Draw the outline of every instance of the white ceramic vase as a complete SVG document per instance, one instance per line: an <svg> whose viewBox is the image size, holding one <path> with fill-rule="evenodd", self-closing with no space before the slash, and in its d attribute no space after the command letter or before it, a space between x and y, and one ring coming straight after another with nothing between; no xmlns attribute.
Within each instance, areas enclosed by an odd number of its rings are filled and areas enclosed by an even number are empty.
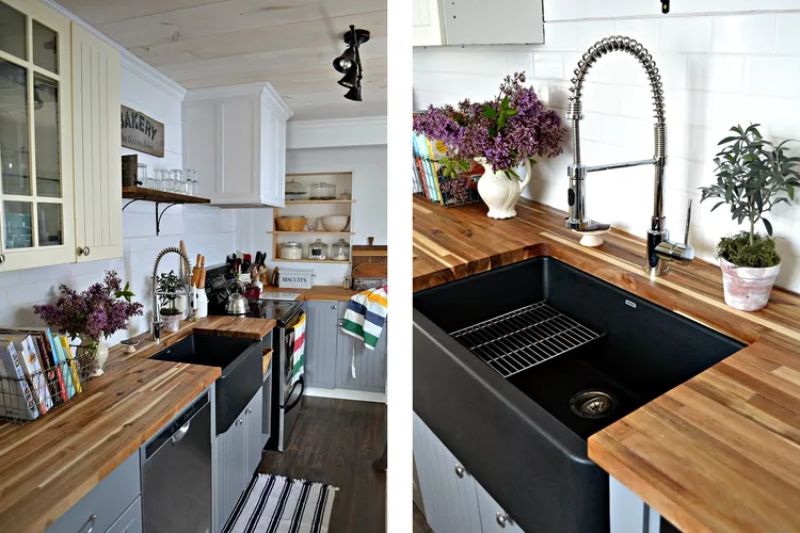
<svg viewBox="0 0 800 533"><path fill-rule="evenodd" d="M530 161L525 160L525 174L524 179L507 176L506 171L496 172L484 157L476 159L484 168L484 174L479 178L477 187L479 195L489 209L487 216L491 218L500 219L514 218L517 214L515 208L522 192L529 182L532 174Z"/></svg>
<svg viewBox="0 0 800 533"><path fill-rule="evenodd" d="M105 340L100 340L97 344L97 346L95 354L95 358L97 366L93 372L93 376L100 376L104 374L104 367L108 359L109 353L108 345L106 344Z"/></svg>
<svg viewBox="0 0 800 533"><path fill-rule="evenodd" d="M780 271L780 264L767 268L740 267L733 264L724 259L720 258L720 262L723 278L724 299L726 304L733 308L745 311L755 311L761 309L767 305L775 281Z"/></svg>

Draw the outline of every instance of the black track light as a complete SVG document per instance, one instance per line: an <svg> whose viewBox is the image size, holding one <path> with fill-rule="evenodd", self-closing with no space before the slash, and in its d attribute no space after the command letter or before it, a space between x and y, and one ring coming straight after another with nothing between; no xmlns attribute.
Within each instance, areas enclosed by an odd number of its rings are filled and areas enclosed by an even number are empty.
<svg viewBox="0 0 800 533"><path fill-rule="evenodd" d="M338 82L338 84L350 90L345 94L345 98L356 101L361 101L361 83L363 71L360 59L359 49L360 45L368 41L370 37L370 32L362 29L356 29L354 25L350 25L349 31L344 34L343 39L348 46L342 54L333 60L333 66L336 71L345 75Z"/></svg>

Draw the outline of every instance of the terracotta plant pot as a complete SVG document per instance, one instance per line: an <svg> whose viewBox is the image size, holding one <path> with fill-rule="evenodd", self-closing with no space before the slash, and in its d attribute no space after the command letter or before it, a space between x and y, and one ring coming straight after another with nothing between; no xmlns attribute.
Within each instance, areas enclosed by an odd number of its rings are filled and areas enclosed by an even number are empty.
<svg viewBox="0 0 800 533"><path fill-rule="evenodd" d="M761 309L767 305L774 283L780 270L780 264L770 267L763 268L747 267L739 267L720 257L720 263L723 277L724 299L726 304L733 308L745 311L755 311Z"/></svg>

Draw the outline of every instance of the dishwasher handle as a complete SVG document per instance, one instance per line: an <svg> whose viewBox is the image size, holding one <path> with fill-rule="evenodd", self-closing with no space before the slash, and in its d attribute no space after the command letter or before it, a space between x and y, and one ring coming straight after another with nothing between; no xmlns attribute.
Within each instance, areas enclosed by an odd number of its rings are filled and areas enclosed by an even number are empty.
<svg viewBox="0 0 800 533"><path fill-rule="evenodd" d="M188 432L190 428L191 424L191 420L189 420L175 432L171 439L172 444L176 444L182 440Z"/></svg>

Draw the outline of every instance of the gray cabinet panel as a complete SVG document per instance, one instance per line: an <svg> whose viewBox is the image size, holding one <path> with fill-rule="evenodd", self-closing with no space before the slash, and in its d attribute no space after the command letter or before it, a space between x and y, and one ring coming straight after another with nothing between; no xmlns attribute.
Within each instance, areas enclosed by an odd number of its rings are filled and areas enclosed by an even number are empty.
<svg viewBox="0 0 800 533"><path fill-rule="evenodd" d="M435 533L482 533L480 514L475 479L461 467L460 463L419 417L415 413L413 429L413 452L418 476L419 486L428 523Z"/></svg>
<svg viewBox="0 0 800 533"><path fill-rule="evenodd" d="M262 448L265 446L269 439L271 431L272 411L271 405L272 399L272 369L270 369L262 388L262 413L261 418L262 422L261 441Z"/></svg>
<svg viewBox="0 0 800 533"><path fill-rule="evenodd" d="M477 493L482 529L483 533L524 533L523 529L513 521L513 518L509 516L506 512L476 480L475 485Z"/></svg>
<svg viewBox="0 0 800 533"><path fill-rule="evenodd" d="M262 439L262 429L263 389L260 388L246 408L244 417L246 456L245 483L249 482L252 476L261 461L263 448Z"/></svg>
<svg viewBox="0 0 800 533"><path fill-rule="evenodd" d="M137 498L119 518L111 526L106 533L143 533L143 522L141 498Z"/></svg>
<svg viewBox="0 0 800 533"><path fill-rule="evenodd" d="M385 328L375 350L370 350L365 347L363 342L338 330L338 321L337 324L337 354L335 388L350 389L377 392L385 391L386 380L387 354L386 348L387 344L388 328ZM345 306L341 306L338 319L343 319ZM352 368L353 360L355 365L356 377L352 377Z"/></svg>
<svg viewBox="0 0 800 533"><path fill-rule="evenodd" d="M226 432L218 435L216 439L217 447L217 459L218 463L216 473L218 480L217 488L218 512L216 523L216 530L220 531L245 487L245 443L246 435L244 421L242 413Z"/></svg>
<svg viewBox="0 0 800 533"><path fill-rule="evenodd" d="M140 495L141 489L139 461L139 452L137 451L97 485L85 496L46 530L49 533L74 533L92 526L95 531L106 531L126 510L133 501Z"/></svg>
<svg viewBox="0 0 800 533"><path fill-rule="evenodd" d="M334 388L335 384L337 340L337 323L339 308L344 307L341 302L329 301L311 301L306 304L307 315L306 334L306 349L305 382L308 387Z"/></svg>

